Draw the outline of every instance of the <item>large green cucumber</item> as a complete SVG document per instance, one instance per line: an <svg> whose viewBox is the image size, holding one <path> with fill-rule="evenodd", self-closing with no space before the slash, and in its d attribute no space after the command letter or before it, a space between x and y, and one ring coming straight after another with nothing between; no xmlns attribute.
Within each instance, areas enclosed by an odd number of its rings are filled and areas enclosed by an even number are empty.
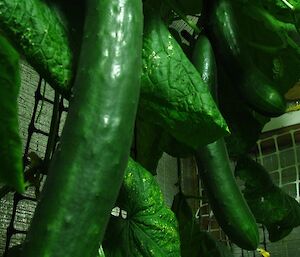
<svg viewBox="0 0 300 257"><path fill-rule="evenodd" d="M226 70L235 81L236 87L241 95L253 109L267 116L279 116L285 112L286 104L282 95L277 91L276 87L271 80L262 73L255 65L239 32L239 28L235 14L235 10L232 3L227 0L217 0L212 9L209 22L208 31L214 47Z"/></svg>
<svg viewBox="0 0 300 257"><path fill-rule="evenodd" d="M19 133L18 110L18 103L17 101L21 82L20 79L19 55L7 40L7 39L0 34L0 165L0 183L4 183L9 186L12 187L21 193L25 190L25 186L23 174L22 151L22 142Z"/></svg>
<svg viewBox="0 0 300 257"><path fill-rule="evenodd" d="M256 250L259 241L258 229L254 218L237 185L230 166L230 162L223 137L214 142L199 149L196 154L196 158L200 176L205 189L208 196L210 205L219 224L232 241L242 248L250 250ZM216 87L217 81L215 56L209 40L204 36L200 36L197 40L193 52L193 62L196 68L199 72L204 82L206 82L211 93L216 100Z"/></svg>
<svg viewBox="0 0 300 257"><path fill-rule="evenodd" d="M95 257L101 241L122 182L129 155L138 100L140 84L141 66L142 35L143 21L141 0L111 0L107 1L87 0L85 18L84 35L74 88L73 96L70 101L69 111L63 131L60 144L50 165L49 172L41 198L37 206L26 240L22 256L31 257Z"/></svg>
<svg viewBox="0 0 300 257"><path fill-rule="evenodd" d="M258 228L254 217L249 208L238 187L231 169L229 160L224 140L220 139L215 142L208 145L204 148L198 151L196 155L197 164L199 169L200 175L202 181L208 197L209 203L220 226L230 239L233 242L243 249L254 250L257 248L259 241L259 237Z"/></svg>

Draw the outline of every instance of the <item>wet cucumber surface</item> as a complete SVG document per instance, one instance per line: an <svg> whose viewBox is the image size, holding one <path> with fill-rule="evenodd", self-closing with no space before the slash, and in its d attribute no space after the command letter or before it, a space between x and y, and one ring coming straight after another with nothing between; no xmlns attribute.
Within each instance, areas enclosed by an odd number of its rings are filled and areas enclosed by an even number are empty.
<svg viewBox="0 0 300 257"><path fill-rule="evenodd" d="M69 111L59 145L49 170L49 174L32 222L25 244L23 255L29 257L83 257L95 257L120 188L128 160L139 93L141 66L142 32L142 8L140 0L124 0L102 1L88 0L87 5L83 42L77 75L74 86L74 95L70 101Z"/></svg>

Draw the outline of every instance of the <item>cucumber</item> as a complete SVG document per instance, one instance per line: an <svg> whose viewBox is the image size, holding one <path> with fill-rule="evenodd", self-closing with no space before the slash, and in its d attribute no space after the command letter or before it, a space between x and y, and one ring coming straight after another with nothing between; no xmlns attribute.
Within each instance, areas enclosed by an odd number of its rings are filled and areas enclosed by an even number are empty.
<svg viewBox="0 0 300 257"><path fill-rule="evenodd" d="M55 153L49 168L49 173L26 238L22 256L31 257L95 257L109 219L111 211L116 200L123 178L129 155L139 95L141 68L143 16L142 9L142 2L138 0L112 0L108 1L86 0L86 7L84 33L80 57L74 87L74 94L70 100L69 111L62 134L60 144Z"/></svg>
<svg viewBox="0 0 300 257"><path fill-rule="evenodd" d="M218 0L213 6L209 20L208 33L213 44L213 46L221 60L222 64L230 75L235 81L236 88L240 94L245 100L249 106L260 113L271 117L280 115L284 113L286 108L286 104L284 98L276 89L276 85L255 66L254 62L248 52L247 47L240 34L234 8L231 2L227 0Z"/></svg>
<svg viewBox="0 0 300 257"><path fill-rule="evenodd" d="M247 155L239 156L235 170L235 174L244 184L243 194L258 223L260 223L264 225L268 231L269 239L272 242L281 240L290 233L292 229L300 225L300 204L293 198L276 185L274 184L268 171L260 164Z"/></svg>
<svg viewBox="0 0 300 257"><path fill-rule="evenodd" d="M208 196L210 205L219 224L224 231L233 242L242 248L249 250L254 250L258 247L259 239L258 228L254 218L237 185L231 168L226 146L223 138L222 138L201 148L195 154L201 180ZM209 40L204 36L199 36L195 45L193 52L193 63L214 97L216 100L216 91L217 77L216 64L213 50Z"/></svg>
<svg viewBox="0 0 300 257"><path fill-rule="evenodd" d="M25 186L23 172L23 160L22 162L23 153L22 142L19 133L18 108L18 102L17 102L20 86L19 55L7 40L7 39L0 34L0 125L0 164L1 162L0 171L0 183L3 183L13 188L21 193L25 191Z"/></svg>
<svg viewBox="0 0 300 257"><path fill-rule="evenodd" d="M193 49L192 58L192 62L195 67L200 74L202 79L206 84L215 102L217 102L217 68L216 61L213 49L211 44L209 40L206 36L202 35L200 35L197 39Z"/></svg>
<svg viewBox="0 0 300 257"><path fill-rule="evenodd" d="M45 1L35 0L0 0L0 26L7 37L11 40L18 51L24 55L26 59L47 82L56 89L63 93L67 92L71 85L74 66L73 56L70 45L71 46L66 29L56 12L47 5Z"/></svg>
<svg viewBox="0 0 300 257"><path fill-rule="evenodd" d="M231 169L225 143L223 139L220 139L215 142L208 145L197 152L196 157L199 173L209 200L209 203L217 220L223 231L227 234L231 241L240 247L247 250L254 250L257 248L259 241L259 237L258 228L254 217L249 208L238 187Z"/></svg>

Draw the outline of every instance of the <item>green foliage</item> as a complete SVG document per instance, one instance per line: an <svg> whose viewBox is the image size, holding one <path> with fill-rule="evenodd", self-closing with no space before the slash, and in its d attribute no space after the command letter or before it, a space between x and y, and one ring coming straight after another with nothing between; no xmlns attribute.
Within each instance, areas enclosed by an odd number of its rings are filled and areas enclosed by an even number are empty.
<svg viewBox="0 0 300 257"><path fill-rule="evenodd" d="M143 69L139 115L147 121L159 125L168 132L177 140L184 143L193 148L197 148L213 141L227 133L227 126L208 90L195 68L185 55L176 41L171 35L162 20L152 12L152 14L146 13L145 18L144 38L143 47ZM205 132L205 137L202 136Z"/></svg>
<svg viewBox="0 0 300 257"><path fill-rule="evenodd" d="M179 240L177 223L174 215L170 209L165 205L162 194L156 181L152 175L138 164L131 159L129 160L123 184L116 204L122 210L124 210L128 213L126 218L112 216L109 223L103 244L103 246L106 257L120 257L124 256L137 257L180 257L179 249L180 245Z"/></svg>
<svg viewBox="0 0 300 257"><path fill-rule="evenodd" d="M24 55L29 63L54 87L61 92L65 92L71 86L73 57L68 36L65 28L58 16L44 1L34 0L0 0L0 24L1 28L14 44L19 51Z"/></svg>
<svg viewBox="0 0 300 257"><path fill-rule="evenodd" d="M0 164L1 162L0 171L0 183L3 183L8 186L13 188L21 193L25 191L25 186L23 174L22 147L22 142L19 133L18 108L18 104L17 100L21 83L20 78L19 55L4 36L0 35L0 125Z"/></svg>
<svg viewBox="0 0 300 257"><path fill-rule="evenodd" d="M244 196L248 204L258 223L265 225L269 233L269 237L270 241L278 241L290 233L293 228L300 225L300 206L298 202L273 183L268 173L263 167L248 156L243 156L238 161L235 171L235 175L241 179L244 183L245 187L243 191Z"/></svg>

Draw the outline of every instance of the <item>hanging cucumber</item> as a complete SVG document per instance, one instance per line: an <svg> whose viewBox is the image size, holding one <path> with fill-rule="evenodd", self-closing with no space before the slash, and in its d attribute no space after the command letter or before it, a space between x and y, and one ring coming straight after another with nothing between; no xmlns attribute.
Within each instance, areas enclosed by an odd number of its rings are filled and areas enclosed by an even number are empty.
<svg viewBox="0 0 300 257"><path fill-rule="evenodd" d="M45 1L35 0L0 0L0 26L3 31L11 40L19 51L25 56L27 61L45 78L50 85L62 92L66 92L71 84L73 69L73 59L67 32L64 26L55 11L48 6Z"/></svg>
<svg viewBox="0 0 300 257"><path fill-rule="evenodd" d="M26 240L22 256L31 257L80 257L95 257L115 202L122 182L129 155L138 100L140 84L143 17L142 10L142 2L138 0L112 0L108 1L86 0L86 7L84 33L80 57L74 87L74 95L70 100L69 112L65 124L60 142L49 168L49 173L39 202L36 209Z"/></svg>
<svg viewBox="0 0 300 257"><path fill-rule="evenodd" d="M270 175L266 169L249 156L239 156L235 170L235 174L244 184L243 194L258 223L260 223L264 225L268 231L269 239L272 242L279 241L285 237L296 227L300 226L300 205L293 197L289 195L276 185L273 182Z"/></svg>
<svg viewBox="0 0 300 257"><path fill-rule="evenodd" d="M0 125L0 161L1 165L0 172L0 183L4 183L9 186L12 187L21 193L25 190L25 186L23 174L22 151L22 143L19 135L18 106L17 100L19 92L20 86L19 59L19 55L6 39L0 34Z"/></svg>
<svg viewBox="0 0 300 257"><path fill-rule="evenodd" d="M214 100L217 102L217 67L214 53L213 49L209 40L206 36L202 35L200 35L197 39L194 46L193 51L192 58L192 62L195 67L200 74L202 78L202 80L206 83L211 94Z"/></svg>
<svg viewBox="0 0 300 257"><path fill-rule="evenodd" d="M232 4L229 0L218 0L212 9L208 29L208 31L214 47L220 57L222 64L225 68L232 78L234 78L237 89L241 95L253 109L267 116L279 116L285 112L286 104L284 98L277 90L273 82L260 71L255 65L248 52L242 37L239 34L239 29Z"/></svg>
<svg viewBox="0 0 300 257"><path fill-rule="evenodd" d="M210 205L219 224L223 230L233 242L243 249L254 250L258 247L259 239L258 228L255 219L243 197L237 185L231 169L225 143L223 139L221 139L208 145L197 152L196 157L197 163L201 178L209 200Z"/></svg>
<svg viewBox="0 0 300 257"><path fill-rule="evenodd" d="M254 218L237 185L230 166L230 162L225 143L223 138L220 139L199 149L196 154L196 159L201 179L209 199L210 205L219 224L224 231L233 242L242 248L250 250L255 250L259 242L259 238L258 229ZM216 100L216 64L213 50L208 39L204 36L199 36L195 45L193 53L193 62L196 68L199 72L204 82L206 82L211 93Z"/></svg>

